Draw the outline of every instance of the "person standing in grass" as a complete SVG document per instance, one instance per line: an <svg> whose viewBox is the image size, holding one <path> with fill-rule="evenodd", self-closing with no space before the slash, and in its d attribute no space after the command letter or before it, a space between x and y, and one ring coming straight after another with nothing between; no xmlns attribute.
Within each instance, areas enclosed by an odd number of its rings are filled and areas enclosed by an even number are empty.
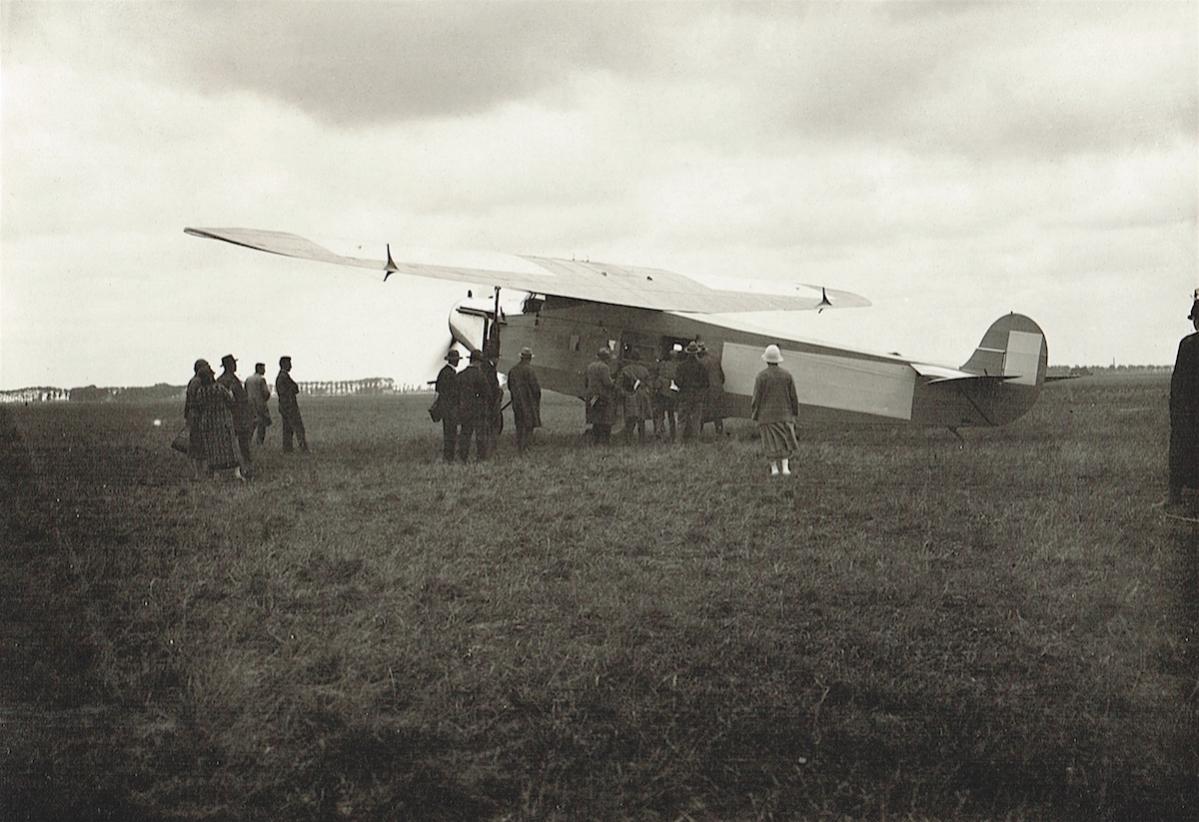
<svg viewBox="0 0 1199 822"><path fill-rule="evenodd" d="M436 377L434 406L438 409L443 427L443 458L448 463L454 463L459 433L459 393L457 368L460 361L460 352L452 348L445 357L446 363Z"/></svg>
<svg viewBox="0 0 1199 822"><path fill-rule="evenodd" d="M699 351L698 359L708 373L708 387L705 399L704 416L703 422L712 421L717 435L722 435L724 430L722 411L725 377L719 356L708 349L702 341L697 344Z"/></svg>
<svg viewBox="0 0 1199 822"><path fill-rule="evenodd" d="M189 406L189 430L193 451L193 461L198 478L202 466L210 477L215 470L233 469L234 476L239 480L244 479L235 450L236 444L232 412L235 401L232 393L225 387L217 382L211 367L206 363L197 372L198 383Z"/></svg>
<svg viewBox="0 0 1199 822"><path fill-rule="evenodd" d="M698 438L702 428L705 402L709 386L708 371L698 359L699 348L695 341L690 341L684 351L684 357L677 367L675 381L679 389L678 406L683 428L682 437L684 444Z"/></svg>
<svg viewBox="0 0 1199 822"><path fill-rule="evenodd" d="M484 355L479 351L471 351L469 366L458 374L457 384L459 401L458 416L460 427L458 450L458 458L463 464L468 461L472 434L475 438L477 459L482 462L489 456L491 417L493 405L493 387L484 368Z"/></svg>
<svg viewBox="0 0 1199 822"><path fill-rule="evenodd" d="M231 353L222 357L222 374L217 378L217 382L228 390L234 398L232 409L233 426L237 443L241 473L247 479L251 478L253 473L250 445L254 424L247 391L236 374L237 360Z"/></svg>
<svg viewBox="0 0 1199 822"><path fill-rule="evenodd" d="M1183 488L1199 488L1199 290L1196 290L1189 318L1197 332L1186 336L1180 342L1171 381L1169 404L1171 427L1169 454L1169 484L1167 505L1175 506L1182 503Z"/></svg>
<svg viewBox="0 0 1199 822"><path fill-rule="evenodd" d="M520 354L520 362L508 372L507 387L510 395L513 414L517 449L519 453L524 453L530 444L534 428L541 426L540 410L541 389L531 362L533 355L531 348L523 347Z"/></svg>
<svg viewBox="0 0 1199 822"><path fill-rule="evenodd" d="M588 365L585 372L585 384L586 422L591 425L591 437L594 445L607 445L610 440L611 429L616 419L615 387L609 363L611 354L606 347L598 350L597 359Z"/></svg>
<svg viewBox="0 0 1199 822"><path fill-rule="evenodd" d="M653 390L649 371L640 361L639 353L634 349L630 349L627 354L625 363L620 370L617 381L622 401L622 409L624 422L623 437L626 444L630 444L635 429L640 445L646 442L645 421L652 416L652 394Z"/></svg>
<svg viewBox="0 0 1199 822"><path fill-rule="evenodd" d="M665 439L668 431L670 443L675 442L677 434L677 387L675 383L676 367L674 350L665 351L657 363L654 375L653 418L653 429L655 438L660 441Z"/></svg>
<svg viewBox="0 0 1199 822"><path fill-rule="evenodd" d="M282 450L290 453L293 449L293 433L297 440L301 451L305 453L309 452L304 425L298 405L299 386L290 375L292 364L291 356L280 357L279 364L280 370L275 382L275 387L279 405L279 410L282 421Z"/></svg>
<svg viewBox="0 0 1199 822"><path fill-rule="evenodd" d="M250 405L253 421L255 440L259 446L264 444L266 430L271 424L268 402L271 396L271 389L265 378L265 364L260 362L255 364L255 372L246 378L244 385Z"/></svg>
<svg viewBox="0 0 1199 822"><path fill-rule="evenodd" d="M763 450L770 463L771 476L780 476L780 461L782 475L790 475L789 458L798 448L795 427L799 406L795 384L792 375L780 366L783 360L779 346L772 344L767 346L761 358L767 365L756 377L751 406L751 418L758 422Z"/></svg>
<svg viewBox="0 0 1199 822"><path fill-rule="evenodd" d="M193 428L194 422L198 417L198 409L196 405L196 394L202 382L200 374L202 370L211 369L207 359L200 358L195 361L193 367L193 377L189 380L185 392L184 416L189 435L189 447L188 456L193 465L194 477L199 479L204 470L204 460L198 437L193 435Z"/></svg>

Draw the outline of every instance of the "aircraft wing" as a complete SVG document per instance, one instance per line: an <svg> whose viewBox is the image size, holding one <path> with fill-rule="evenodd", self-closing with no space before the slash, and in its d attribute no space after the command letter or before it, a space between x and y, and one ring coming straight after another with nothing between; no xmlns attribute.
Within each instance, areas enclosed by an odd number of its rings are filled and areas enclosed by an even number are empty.
<svg viewBox="0 0 1199 822"><path fill-rule="evenodd" d="M485 284L550 296L656 310L701 313L802 310L868 306L870 301L853 293L810 285L734 280L736 288L714 288L689 277L661 269L531 256L510 256L504 269L394 262L388 249L386 261L338 254L314 242L290 233L242 228L185 228L185 233L284 256L375 270L385 274L398 273L475 284Z"/></svg>

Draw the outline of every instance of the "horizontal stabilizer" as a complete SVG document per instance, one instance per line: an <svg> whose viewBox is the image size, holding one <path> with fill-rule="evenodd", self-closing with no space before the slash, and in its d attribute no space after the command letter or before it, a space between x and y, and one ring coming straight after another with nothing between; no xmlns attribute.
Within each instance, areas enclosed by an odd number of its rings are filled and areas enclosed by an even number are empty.
<svg viewBox="0 0 1199 822"><path fill-rule="evenodd" d="M947 367L918 363L912 363L913 369L923 377L929 377L929 384L933 384L954 381L996 381L1001 382L1014 379L1019 375L981 375Z"/></svg>

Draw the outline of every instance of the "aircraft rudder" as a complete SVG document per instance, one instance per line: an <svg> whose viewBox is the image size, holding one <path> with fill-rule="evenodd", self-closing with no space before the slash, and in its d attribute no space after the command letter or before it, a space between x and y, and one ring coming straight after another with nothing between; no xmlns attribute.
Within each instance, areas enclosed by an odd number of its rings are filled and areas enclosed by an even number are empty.
<svg viewBox="0 0 1199 822"><path fill-rule="evenodd" d="M1044 383L1047 366L1047 342L1043 331L1035 321L1023 314L1010 313L995 320L984 334L974 352L962 367L962 371L989 376L1001 376L1006 378L1006 384L1039 388Z"/></svg>

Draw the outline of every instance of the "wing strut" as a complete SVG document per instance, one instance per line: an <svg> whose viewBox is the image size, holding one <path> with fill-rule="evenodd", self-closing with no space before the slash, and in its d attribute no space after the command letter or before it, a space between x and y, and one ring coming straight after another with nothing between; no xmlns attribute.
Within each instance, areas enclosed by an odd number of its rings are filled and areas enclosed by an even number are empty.
<svg viewBox="0 0 1199 822"><path fill-rule="evenodd" d="M495 285L494 292L493 317L490 338L490 344L493 356L498 360L500 352L500 296L501 288Z"/></svg>

